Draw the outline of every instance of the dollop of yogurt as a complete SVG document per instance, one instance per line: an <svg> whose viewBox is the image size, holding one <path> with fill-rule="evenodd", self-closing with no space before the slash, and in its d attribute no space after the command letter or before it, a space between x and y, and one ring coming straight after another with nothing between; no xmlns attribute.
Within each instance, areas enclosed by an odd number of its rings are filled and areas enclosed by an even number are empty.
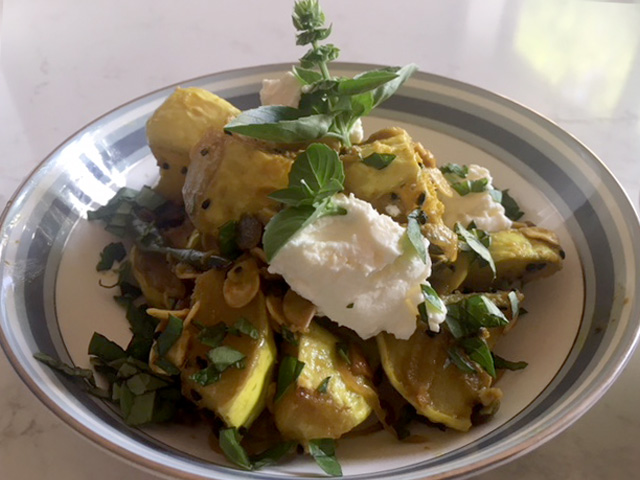
<svg viewBox="0 0 640 480"><path fill-rule="evenodd" d="M335 322L352 329L364 340L382 332L388 332L400 339L408 339L417 328L418 305L424 301L420 286L431 275L431 261L423 262L408 243L404 228L386 215L378 213L370 204L351 195L338 194L333 197L334 203L346 210L347 214L322 217L299 231L280 249L271 261L269 272L281 275L293 290L316 305L325 315ZM434 330L442 319L434 318ZM427 239L423 239L427 250L429 243Z"/></svg>
<svg viewBox="0 0 640 480"><path fill-rule="evenodd" d="M512 226L512 221L506 216L504 207L493 199L489 191L494 188L492 184L493 179L488 169L471 163L468 167L468 172L464 180L474 181L487 178L488 182L485 191L479 192L471 192L465 195L461 195L453 189L450 196L440 193L439 197L445 208L443 220L448 227L453 228L458 221L465 227L473 221L479 229L490 232L508 229Z"/></svg>

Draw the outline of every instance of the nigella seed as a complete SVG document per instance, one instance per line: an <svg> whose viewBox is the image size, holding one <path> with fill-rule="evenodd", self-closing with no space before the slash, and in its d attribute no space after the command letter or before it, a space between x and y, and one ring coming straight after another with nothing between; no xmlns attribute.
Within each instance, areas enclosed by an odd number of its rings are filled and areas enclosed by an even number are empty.
<svg viewBox="0 0 640 480"><path fill-rule="evenodd" d="M184 175L186 175L188 171L188 167L184 166L181 169L181 173Z"/></svg>
<svg viewBox="0 0 640 480"><path fill-rule="evenodd" d="M565 251L561 249L559 252L559 256L564 260L566 256L566 255Z"/></svg>
<svg viewBox="0 0 640 480"><path fill-rule="evenodd" d="M426 195L425 192L422 192L419 196L417 200L418 205L421 206L423 205L426 199Z"/></svg>
<svg viewBox="0 0 640 480"><path fill-rule="evenodd" d="M170 167L169 163L165 162L162 164L162 168L165 170L169 170L170 168Z"/></svg>
<svg viewBox="0 0 640 480"><path fill-rule="evenodd" d="M206 199L202 202L201 207L201 208L206 210L210 205L211 202L210 199Z"/></svg>
<svg viewBox="0 0 640 480"><path fill-rule="evenodd" d="M209 153L209 149L207 148L203 148L200 152L201 156L205 156Z"/></svg>
<svg viewBox="0 0 640 480"><path fill-rule="evenodd" d="M190 394L192 399L196 402L200 401L202 399L202 395L194 389L191 389Z"/></svg>
<svg viewBox="0 0 640 480"><path fill-rule="evenodd" d="M394 201L399 199L398 193L397 195L395 192L393 192L390 194L391 200L393 200Z"/></svg>

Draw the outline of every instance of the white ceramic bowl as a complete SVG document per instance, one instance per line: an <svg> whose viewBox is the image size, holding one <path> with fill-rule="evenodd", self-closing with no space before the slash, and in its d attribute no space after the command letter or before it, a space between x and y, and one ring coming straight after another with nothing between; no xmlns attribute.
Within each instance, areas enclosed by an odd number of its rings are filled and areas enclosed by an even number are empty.
<svg viewBox="0 0 640 480"><path fill-rule="evenodd" d="M525 287L527 315L501 343L497 352L508 358L529 362L527 370L505 374L498 384L504 391L503 405L494 420L465 434L425 428L427 444L399 443L384 432L341 440L338 452L346 478L449 478L488 468L531 449L560 432L586 411L604 392L623 368L638 338L640 289L638 285L640 230L638 219L623 191L604 165L586 148L563 130L526 108L484 90L441 77L420 73L364 122L368 133L387 125L401 125L435 154L440 163L478 163L491 168L497 188L509 188L530 220L558 232L567 255L563 271L551 278ZM111 239L100 226L86 222L86 211L106 202L121 185L137 187L155 182L156 168L145 141L145 121L172 90L172 86L134 101L107 114L70 138L44 161L15 194L2 216L0 252L2 287L0 294L0 331L3 348L22 379L51 410L92 441L144 467L175 477L192 479L287 478L315 476L320 472L311 460L303 457L260 472L238 471L208 447L206 428L180 426L126 427L111 407L33 359L33 353L41 351L81 366L88 366L87 345L94 330L124 345L130 338L125 318L107 290L100 288L95 267L100 249ZM274 65L217 74L183 83L209 89L243 109L257 105L261 78L278 76L288 66ZM371 66L338 64L334 67L338 75L352 75Z"/></svg>

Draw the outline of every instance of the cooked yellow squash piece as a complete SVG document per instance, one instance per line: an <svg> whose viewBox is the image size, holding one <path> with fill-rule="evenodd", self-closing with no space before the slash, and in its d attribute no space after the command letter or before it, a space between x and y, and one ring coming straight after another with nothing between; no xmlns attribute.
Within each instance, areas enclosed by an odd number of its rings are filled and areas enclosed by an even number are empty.
<svg viewBox="0 0 640 480"><path fill-rule="evenodd" d="M469 266L467 276L460 287L472 291L485 291L495 288L508 288L516 282L526 283L535 279L549 276L561 269L564 253L560 246L557 236L551 231L538 227L525 227L491 233L491 242L489 250L496 266L496 276L493 280L491 269L474 261Z"/></svg>
<svg viewBox="0 0 640 480"><path fill-rule="evenodd" d="M460 431L468 431L472 425L472 415L477 407L488 407L493 403L499 402L502 393L497 389L491 387L492 379L488 373L481 371L474 373L465 373L449 361L448 351L455 341L448 331L444 331L432 337L418 329L408 340L398 340L393 335L382 333L376 337L384 370L393 387L415 408L417 412L432 421Z"/></svg>
<svg viewBox="0 0 640 480"><path fill-rule="evenodd" d="M297 359L305 364L296 383L279 399L274 404L273 411L276 424L279 430L285 438L296 440L304 444L313 439L324 438L338 438L364 421L370 414L372 410L365 397L355 391L365 379L360 376L353 376L339 367L341 363L346 364L339 356L336 346L338 338L312 321L307 332L299 335ZM323 383L327 381L325 393L318 390ZM346 379L345 374L351 377Z"/></svg>
<svg viewBox="0 0 640 480"><path fill-rule="evenodd" d="M129 258L132 268L132 272L141 289L144 296L148 304L152 307L164 309L173 309L176 301L186 296L186 289L183 282L173 273L163 254L146 252L141 251L134 246L130 251Z"/></svg>
<svg viewBox="0 0 640 480"><path fill-rule="evenodd" d="M188 328L191 335L191 341L186 360L181 372L183 394L195 402L199 407L208 409L216 413L228 427L248 427L255 420L265 407L267 388L272 378L272 372L276 356L276 350L273 335L268 322L264 297L262 292L258 292L249 303L239 308L233 308L227 305L223 293L223 286L225 279L225 271L210 270L197 277L192 298L193 305L199 303L199 308ZM247 335L227 334L222 344L237 350L245 355L244 368L231 367L224 371L217 382L204 386L193 380L190 376L206 367L206 356L210 348L198 340L199 326L211 326L223 323L231 327L241 318L247 319L257 330L260 338L254 339Z"/></svg>
<svg viewBox="0 0 640 480"><path fill-rule="evenodd" d="M202 233L217 236L219 227L231 220L238 220L244 215L253 215L265 225L276 212L280 204L266 197L274 191L288 186L288 176L293 160L283 155L260 149L255 143L244 141L235 135L229 136L217 130L210 130L192 150L192 163L187 175L183 191L186 211L196 228Z"/></svg>
<svg viewBox="0 0 640 480"><path fill-rule="evenodd" d="M200 88L192 87L188 88L178 88L155 112L147 123L147 137L150 148L157 161L160 171L160 179L156 189L161 194L178 204L182 204L182 188L190 162L189 152L206 131L212 128L220 130L233 118L241 112L234 106L211 92Z"/></svg>
<svg viewBox="0 0 640 480"><path fill-rule="evenodd" d="M426 214L427 221L422 227L423 232L430 242L439 247L451 262L455 259L457 251L457 238L453 232L442 223L444 208L436 193L436 186L432 177L432 171L436 170L434 156L419 143L414 142L406 131L400 128L395 127L381 130L373 135L364 143L354 147L341 157L345 168L345 186L347 192L351 192L359 198L369 202L381 213L389 215L401 223L405 223L409 214L419 208ZM396 155L388 166L379 169L362 161L373 153Z"/></svg>

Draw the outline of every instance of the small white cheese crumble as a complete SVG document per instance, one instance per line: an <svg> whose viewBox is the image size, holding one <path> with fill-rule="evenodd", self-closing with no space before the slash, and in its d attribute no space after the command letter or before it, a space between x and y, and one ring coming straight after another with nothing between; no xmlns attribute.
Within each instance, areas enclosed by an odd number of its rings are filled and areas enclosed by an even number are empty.
<svg viewBox="0 0 640 480"><path fill-rule="evenodd" d="M396 217L400 215L401 211L399 207L395 205L391 204L389 204L385 206L385 211L388 215L392 217Z"/></svg>
<svg viewBox="0 0 640 480"><path fill-rule="evenodd" d="M443 218L444 224L453 229L456 223L460 223L465 227L473 221L479 229L490 232L508 229L512 226L512 221L506 216L504 207L492 198L489 190L493 188L491 175L488 169L471 163L468 168L468 173L465 179L470 181L479 180L484 178L488 179L487 190L482 192L471 192L466 195L462 196L454 190L452 196L438 195L445 208Z"/></svg>
<svg viewBox="0 0 640 480"><path fill-rule="evenodd" d="M431 274L431 260L425 264L408 244L404 229L388 216L378 213L370 204L351 195L338 194L333 198L335 204L346 209L347 214L323 217L297 232L276 254L269 267L269 272L282 275L293 290L316 305L327 317L339 324L352 329L363 339L369 338L383 331L391 333L400 339L408 339L416 329L418 312L417 306L424 301L420 286ZM424 239L426 250L429 241Z"/></svg>

